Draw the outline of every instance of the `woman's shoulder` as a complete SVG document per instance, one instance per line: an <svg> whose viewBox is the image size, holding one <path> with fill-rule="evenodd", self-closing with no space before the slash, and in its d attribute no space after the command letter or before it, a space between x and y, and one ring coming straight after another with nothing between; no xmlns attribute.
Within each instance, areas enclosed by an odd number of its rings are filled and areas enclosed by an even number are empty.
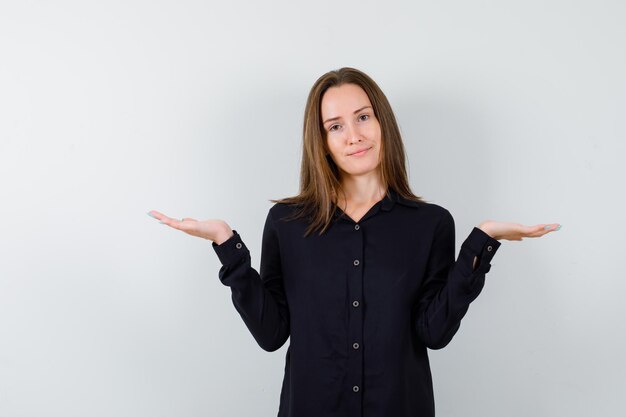
<svg viewBox="0 0 626 417"><path fill-rule="evenodd" d="M295 217L298 217L302 210L302 205L300 204L288 201L275 201L273 205L269 208L268 215L274 220L282 220Z"/></svg>
<svg viewBox="0 0 626 417"><path fill-rule="evenodd" d="M430 202L426 202L422 205L428 210L429 210L434 213L441 215L450 214L449 210L445 207L439 204Z"/></svg>
<svg viewBox="0 0 626 417"><path fill-rule="evenodd" d="M428 210L428 216L430 220L435 224L440 225L437 227L454 227L454 219L452 215L449 210L441 205L434 203L425 203L425 209Z"/></svg>
<svg viewBox="0 0 626 417"><path fill-rule="evenodd" d="M416 208L420 211L425 215L433 216L439 218L443 216L451 216L451 215L448 209L441 205L430 201L425 200L421 197L418 202L418 200L409 199L396 194L397 202L404 206Z"/></svg>
<svg viewBox="0 0 626 417"><path fill-rule="evenodd" d="M280 202L276 202L270 207L269 212L270 214L275 215L288 214L293 212L297 207L297 205L293 203Z"/></svg>

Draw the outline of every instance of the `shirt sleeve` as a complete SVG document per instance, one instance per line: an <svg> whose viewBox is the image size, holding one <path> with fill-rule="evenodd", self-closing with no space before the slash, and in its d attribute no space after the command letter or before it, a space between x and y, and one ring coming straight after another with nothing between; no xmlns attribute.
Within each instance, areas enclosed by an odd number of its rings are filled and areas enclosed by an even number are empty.
<svg viewBox="0 0 626 417"><path fill-rule="evenodd" d="M416 326L418 335L422 342L431 349L439 349L445 347L451 340L459 328L461 320L467 311L471 302L478 296L484 286L485 276L491 267L490 263L501 243L475 226L463 243L457 260L454 262L455 248L455 227L453 217L446 209L436 230L424 280L421 287L417 305ZM473 265L475 255L478 259L475 271Z"/></svg>
<svg viewBox="0 0 626 417"><path fill-rule="evenodd" d="M250 253L237 231L233 230L234 234L227 240L218 245L212 241L213 247L222 265L219 271L219 280L231 289L233 304L251 333L261 348L267 351L274 351L280 348L286 341L289 335L289 312L282 277L279 244L277 234L271 214L268 213L263 233L260 269L260 273L251 267L251 260Z"/></svg>

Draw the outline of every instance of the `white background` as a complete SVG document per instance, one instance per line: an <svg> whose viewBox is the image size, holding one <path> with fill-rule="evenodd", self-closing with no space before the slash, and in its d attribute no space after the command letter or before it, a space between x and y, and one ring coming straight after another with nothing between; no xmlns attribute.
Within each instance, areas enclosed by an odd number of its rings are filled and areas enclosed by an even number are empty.
<svg viewBox="0 0 626 417"><path fill-rule="evenodd" d="M0 415L4 417L76 416L161 417L276 416L287 345L271 354L258 347L231 303L230 290L218 281L219 262L209 242L172 229L145 215L152 208L176 217L222 218L238 231L251 250L254 268L258 267L262 226L272 199L297 194L303 110L308 91L316 79L328 70L351 65L368 73L386 93L396 113L408 153L411 185L415 193L450 210L456 220L457 250L474 225L487 218L529 224L560 222L563 228L542 238L503 243L492 264L484 291L472 305L451 345L431 354L438 416L556 416L625 415L625 353L624 190L626 143L626 7L622 1L275 1L1 1L0 19Z"/></svg>

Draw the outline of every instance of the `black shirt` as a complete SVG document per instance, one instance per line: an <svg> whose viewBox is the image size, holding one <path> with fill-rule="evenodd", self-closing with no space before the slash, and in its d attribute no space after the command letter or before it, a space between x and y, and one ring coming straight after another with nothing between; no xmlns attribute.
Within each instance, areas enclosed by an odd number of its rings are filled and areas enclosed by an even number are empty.
<svg viewBox="0 0 626 417"><path fill-rule="evenodd" d="M455 262L455 228L453 218L447 209L432 203L408 201L390 189L390 195L377 202L357 223L338 207L331 225L321 237L315 231L304 239L305 220L286 221L282 219L292 213L293 206L277 202L269 211L264 228L259 273L251 267L250 253L237 231L226 241L213 247L222 265L219 272L220 282L230 287L234 305L260 347L267 351L276 351L289 339L278 417L434 417L434 397L427 348L440 350L450 342L470 304L481 292L490 262L501 243L475 226L462 245L458 258ZM472 269L474 256L478 257L476 270Z"/></svg>

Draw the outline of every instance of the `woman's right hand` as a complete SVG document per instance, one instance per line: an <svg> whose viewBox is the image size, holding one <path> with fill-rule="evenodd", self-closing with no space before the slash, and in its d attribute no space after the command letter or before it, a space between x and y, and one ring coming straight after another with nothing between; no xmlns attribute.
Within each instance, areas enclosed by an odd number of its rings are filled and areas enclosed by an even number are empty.
<svg viewBox="0 0 626 417"><path fill-rule="evenodd" d="M192 218L184 218L181 220L169 217L155 210L152 210L146 213L152 217L158 219L161 223L182 231L190 235L207 239L212 241L219 245L233 236L234 233L230 227L225 221L217 219L212 219L201 221L196 220Z"/></svg>

